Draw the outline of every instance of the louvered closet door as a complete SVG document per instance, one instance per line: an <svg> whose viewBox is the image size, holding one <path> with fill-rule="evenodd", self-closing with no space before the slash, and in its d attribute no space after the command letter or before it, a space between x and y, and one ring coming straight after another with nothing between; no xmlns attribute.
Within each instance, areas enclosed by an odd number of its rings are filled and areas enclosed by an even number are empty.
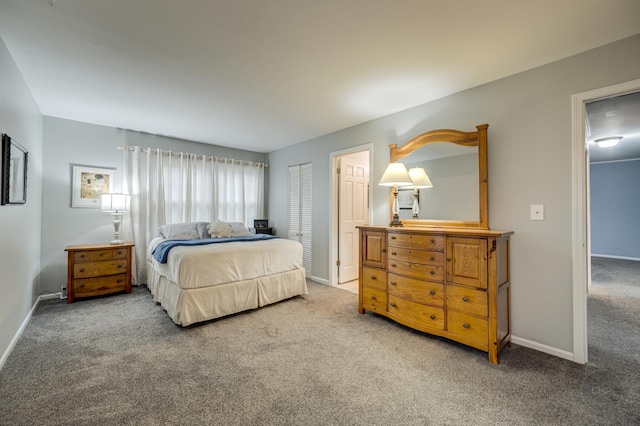
<svg viewBox="0 0 640 426"><path fill-rule="evenodd" d="M311 245L312 239L311 212L312 208L311 191L311 163L289 167L289 182L288 186L289 202L289 221L288 238L300 241L303 247L303 265L306 271L307 276L311 278Z"/></svg>

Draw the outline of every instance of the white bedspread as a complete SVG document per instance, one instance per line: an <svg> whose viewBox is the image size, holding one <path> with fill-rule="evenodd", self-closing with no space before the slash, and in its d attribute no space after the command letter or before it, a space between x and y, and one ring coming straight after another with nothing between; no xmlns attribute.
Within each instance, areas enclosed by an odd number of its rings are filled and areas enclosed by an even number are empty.
<svg viewBox="0 0 640 426"><path fill-rule="evenodd" d="M151 241L148 252L149 260L159 274L178 284L182 289L192 289L206 287L244 280L248 280L302 268L302 245L296 241L280 238L261 241L241 242L234 242L187 247L183 246L173 248L170 252L166 264L160 264L150 254L162 238L158 238Z"/></svg>

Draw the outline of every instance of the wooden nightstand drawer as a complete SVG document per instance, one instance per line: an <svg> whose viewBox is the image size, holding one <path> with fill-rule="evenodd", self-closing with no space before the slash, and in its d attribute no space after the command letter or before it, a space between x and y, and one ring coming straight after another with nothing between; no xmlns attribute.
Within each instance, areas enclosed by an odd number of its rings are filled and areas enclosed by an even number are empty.
<svg viewBox="0 0 640 426"><path fill-rule="evenodd" d="M115 261L82 263L74 265L74 278L83 278L94 277L124 273L127 271L127 260L117 260Z"/></svg>
<svg viewBox="0 0 640 426"><path fill-rule="evenodd" d="M374 311L387 311L387 293L383 291L373 289L365 287L363 287L362 292L362 303L365 308Z"/></svg>
<svg viewBox="0 0 640 426"><path fill-rule="evenodd" d="M81 279L75 280L74 285L75 297L84 297L100 295L120 291L125 291L127 283L127 274L121 274L119 275L115 275L104 277Z"/></svg>
<svg viewBox="0 0 640 426"><path fill-rule="evenodd" d="M443 251L444 247L444 237L436 235L393 233L389 233L388 246L402 247L427 250Z"/></svg>
<svg viewBox="0 0 640 426"><path fill-rule="evenodd" d="M444 286L442 284L399 276L394 274L389 274L388 279L388 285L389 293L402 298L419 303L428 304L442 307L444 303Z"/></svg>
<svg viewBox="0 0 640 426"><path fill-rule="evenodd" d="M120 245L102 244L72 245L64 249L68 252L67 297L67 303L73 303L76 297L86 297L103 295L123 291L127 293L131 293L131 268L133 243L125 243Z"/></svg>
<svg viewBox="0 0 640 426"><path fill-rule="evenodd" d="M457 286L447 285L446 290L446 303L448 309L453 309L467 313L483 317L488 317L488 310L487 295L486 291L476 290Z"/></svg>
<svg viewBox="0 0 640 426"><path fill-rule="evenodd" d="M473 346L482 350L488 350L488 320L480 318L454 311L447 310L447 331L461 337L466 341L473 344Z"/></svg>
<svg viewBox="0 0 640 426"><path fill-rule="evenodd" d="M400 319L413 325L424 326L441 330L444 330L445 322L445 318L444 309L427 305L411 302L395 296L389 295L389 313L394 315Z"/></svg>
<svg viewBox="0 0 640 426"><path fill-rule="evenodd" d="M363 276L362 281L364 286L381 290L386 292L387 286L387 275L386 271L377 269L369 268L364 267L362 271Z"/></svg>
<svg viewBox="0 0 640 426"><path fill-rule="evenodd" d="M388 259L388 268L390 272L396 273L402 275L428 280L442 282L444 275L444 268L440 266L426 265L424 264Z"/></svg>

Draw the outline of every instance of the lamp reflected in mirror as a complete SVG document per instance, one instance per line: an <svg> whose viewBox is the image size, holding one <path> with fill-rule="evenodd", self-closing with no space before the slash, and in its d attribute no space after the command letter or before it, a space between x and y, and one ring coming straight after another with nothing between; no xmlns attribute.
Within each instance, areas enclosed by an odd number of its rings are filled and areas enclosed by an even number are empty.
<svg viewBox="0 0 640 426"><path fill-rule="evenodd" d="M393 227L403 226L399 216L398 193L398 186L409 186L413 185L411 178L404 164L402 163L395 162L388 165L379 183L380 186L386 186L393 187L393 208L392 206L393 217L389 225Z"/></svg>
<svg viewBox="0 0 640 426"><path fill-rule="evenodd" d="M420 207L419 202L419 192L421 188L432 188L433 186L431 181L424 168L420 167L414 167L409 169L408 173L412 182L412 186L414 190L413 195L413 205L412 207L413 219L418 219Z"/></svg>

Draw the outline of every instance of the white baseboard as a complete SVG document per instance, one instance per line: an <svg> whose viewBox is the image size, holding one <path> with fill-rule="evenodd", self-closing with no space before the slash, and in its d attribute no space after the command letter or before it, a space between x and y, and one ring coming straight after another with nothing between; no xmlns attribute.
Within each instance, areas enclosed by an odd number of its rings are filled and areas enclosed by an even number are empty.
<svg viewBox="0 0 640 426"><path fill-rule="evenodd" d="M512 335L511 338L512 343L525 347L562 358L567 360L574 361L574 354L570 352L553 347L529 340Z"/></svg>
<svg viewBox="0 0 640 426"><path fill-rule="evenodd" d="M2 369L5 363L16 344L19 339L24 331L37 307L40 301L47 299L60 298L60 293L51 293L44 295L40 295L23 321L21 325L11 341L0 359L0 370Z"/></svg>
<svg viewBox="0 0 640 426"><path fill-rule="evenodd" d="M329 281L326 279L318 278L320 277L311 276L310 279L315 282L326 285L329 285Z"/></svg>
<svg viewBox="0 0 640 426"><path fill-rule="evenodd" d="M635 261L640 261L640 258L635 257L619 256L614 255L598 254L591 254L591 257L609 258L614 259L626 260Z"/></svg>

